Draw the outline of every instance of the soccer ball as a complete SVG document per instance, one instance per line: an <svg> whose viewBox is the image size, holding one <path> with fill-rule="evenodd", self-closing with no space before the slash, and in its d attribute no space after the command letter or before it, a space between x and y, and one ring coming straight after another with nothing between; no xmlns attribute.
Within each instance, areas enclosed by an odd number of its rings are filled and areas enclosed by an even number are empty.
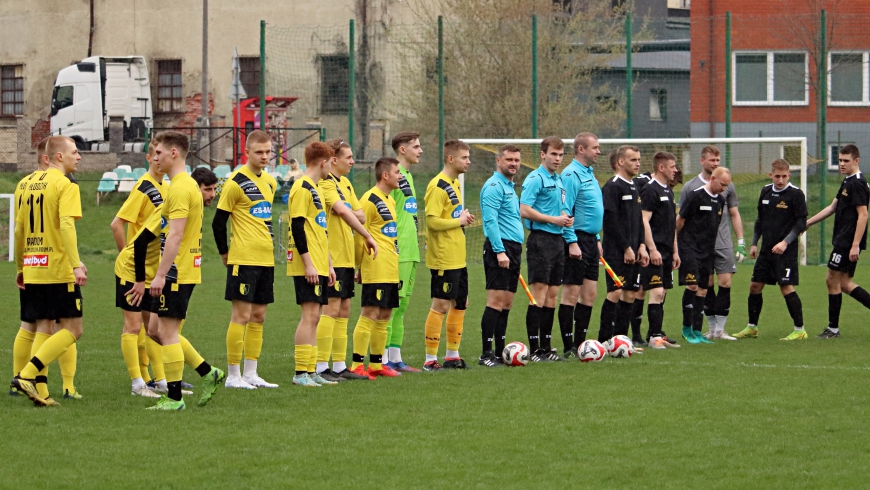
<svg viewBox="0 0 870 490"><path fill-rule="evenodd" d="M601 343L594 339L590 339L583 342L579 348L578 354L579 358L582 362L599 362L606 356L606 349Z"/></svg>
<svg viewBox="0 0 870 490"><path fill-rule="evenodd" d="M626 358L631 357L634 351L631 340L626 336L622 335L618 335L609 340L607 348L610 355L616 358Z"/></svg>
<svg viewBox="0 0 870 490"><path fill-rule="evenodd" d="M512 342L505 347L502 353L502 357L505 363L509 366L524 366L528 364L530 357L529 349L523 342Z"/></svg>

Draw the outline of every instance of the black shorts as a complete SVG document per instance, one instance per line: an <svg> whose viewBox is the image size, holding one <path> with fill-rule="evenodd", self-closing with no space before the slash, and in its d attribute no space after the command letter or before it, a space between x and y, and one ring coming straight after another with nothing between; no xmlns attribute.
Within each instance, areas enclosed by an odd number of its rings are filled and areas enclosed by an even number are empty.
<svg viewBox="0 0 870 490"><path fill-rule="evenodd" d="M163 318L172 318L182 320L186 318L187 311L189 303L195 284L188 284L166 283L163 289L163 294L157 297L152 300L152 310L156 308L157 316Z"/></svg>
<svg viewBox="0 0 870 490"><path fill-rule="evenodd" d="M293 276L296 296L296 304L301 305L304 303L317 303L321 305L328 304L327 290L329 277L325 276L319 276L319 283L315 285L309 284L305 276Z"/></svg>
<svg viewBox="0 0 870 490"><path fill-rule="evenodd" d="M120 278L121 277L116 276L116 302L115 306L125 311L135 312L139 312L143 311L150 312L152 303L148 288L146 288L142 300L138 306L130 304L125 294L131 289L134 283Z"/></svg>
<svg viewBox="0 0 870 490"><path fill-rule="evenodd" d="M25 295L25 306L21 316L33 320L56 320L68 318L82 318L82 297L80 287L72 283L62 283L60 284L25 284L25 288L29 290Z"/></svg>
<svg viewBox="0 0 870 490"><path fill-rule="evenodd" d="M26 311L26 307L28 302L28 295L31 290L27 288L23 289L19 289L20 309L20 321L28 323L35 323L36 319L29 316Z"/></svg>
<svg viewBox="0 0 870 490"><path fill-rule="evenodd" d="M333 286L327 288L327 298L339 298L344 299L354 297L354 289L355 285L354 278L355 273L354 268L335 268L336 278Z"/></svg>
<svg viewBox="0 0 870 490"><path fill-rule="evenodd" d="M507 257L510 262L509 268L503 268L498 265L497 255L492 249L490 241L486 239L484 244L483 259L486 281L486 290L504 290L516 293L520 273L522 256L522 244L511 241L503 240L503 244Z"/></svg>
<svg viewBox="0 0 870 490"><path fill-rule="evenodd" d="M234 265L228 265L225 293L225 301L238 300L254 304L270 304L274 302L273 284L274 280L274 266Z"/></svg>
<svg viewBox="0 0 870 490"><path fill-rule="evenodd" d="M671 289L673 288L672 264L673 258L671 253L662 254L662 263L657 266L650 263L646 267L642 267L640 271L641 275L641 284L644 290L649 290L658 288Z"/></svg>
<svg viewBox="0 0 870 490"><path fill-rule="evenodd" d="M568 244L565 245L565 267L562 283L572 285L582 285L585 280L597 282L599 275L599 260L600 256L598 246L598 241L595 235L575 230L578 240L577 242L582 254L581 259L572 259L568 252Z"/></svg>
<svg viewBox="0 0 870 490"><path fill-rule="evenodd" d="M610 259L605 258L613 271L623 284L623 287L617 287L609 274L605 274L606 285L608 293L616 290L637 291L640 289L641 281L641 269L640 265L636 263L632 264L625 264L622 257Z"/></svg>
<svg viewBox="0 0 870 490"><path fill-rule="evenodd" d="M797 256L791 257L785 257L781 255L770 253L761 253L758 257L754 266L752 275L751 282L773 285L777 284L782 286L789 285L795 286L799 284L799 273Z"/></svg>
<svg viewBox="0 0 870 490"><path fill-rule="evenodd" d="M468 278L467 267L462 269L442 270L431 270L431 279L430 294L432 298L451 300L456 300L457 305L465 305L467 300L468 292Z"/></svg>
<svg viewBox="0 0 870 490"><path fill-rule="evenodd" d="M834 247L831 253L827 267L831 270L845 273L850 277L854 277L855 269L856 271L857 262L853 262L849 260L850 249L846 248Z"/></svg>
<svg viewBox="0 0 870 490"><path fill-rule="evenodd" d="M527 258L528 284L541 283L553 286L561 285L564 271L565 253L565 243L562 235L553 234L541 231L532 231L529 235L527 241Z"/></svg>
<svg viewBox="0 0 870 490"><path fill-rule="evenodd" d="M362 284L361 306L366 307L366 306L392 309L399 307L399 298L398 289L399 285L396 283L375 283L371 284Z"/></svg>
<svg viewBox="0 0 870 490"><path fill-rule="evenodd" d="M713 272L715 257L712 251L703 257L687 250L682 250L680 255L681 261L678 276L678 282L680 286L696 285L703 289L708 289L710 279Z"/></svg>

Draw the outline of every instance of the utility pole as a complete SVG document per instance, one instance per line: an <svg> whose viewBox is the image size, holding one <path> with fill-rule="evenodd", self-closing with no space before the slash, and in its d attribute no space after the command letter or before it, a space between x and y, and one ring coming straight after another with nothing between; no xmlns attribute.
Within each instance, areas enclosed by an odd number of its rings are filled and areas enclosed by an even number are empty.
<svg viewBox="0 0 870 490"><path fill-rule="evenodd" d="M206 129L209 125L208 118L208 106L209 102L208 95L208 0L203 0L202 43L202 77L201 100L201 119L200 124L202 128L200 132L198 146L201 159L205 160L210 163L210 158L206 159L203 155L201 149L207 145L208 130Z"/></svg>

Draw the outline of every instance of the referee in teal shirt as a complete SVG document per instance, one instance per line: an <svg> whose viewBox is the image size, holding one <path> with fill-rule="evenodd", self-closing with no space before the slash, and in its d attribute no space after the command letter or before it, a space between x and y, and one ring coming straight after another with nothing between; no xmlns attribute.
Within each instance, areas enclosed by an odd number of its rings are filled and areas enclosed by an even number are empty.
<svg viewBox="0 0 870 490"><path fill-rule="evenodd" d="M478 362L480 366L495 367L503 365L501 354L504 348L509 313L517 287L520 271L524 234L519 209L519 203L513 180L520 166L521 157L519 147L509 144L499 148L496 160L497 169L484 185L480 196L481 210L485 239L483 251L483 258L486 280L487 302L481 322L482 352ZM493 351L493 339L496 345Z"/></svg>
<svg viewBox="0 0 870 490"><path fill-rule="evenodd" d="M526 226L530 231L527 244L528 284L538 306L530 305L526 316L526 326L529 339L532 360L536 362L563 360L551 346L551 335L557 298L564 268L566 240L570 237L573 220L565 203L566 196L561 177L556 171L561 163L564 152L564 144L560 138L553 136L543 139L541 145L541 166L529 174L524 181L520 204L520 212ZM566 342L569 351L573 341L569 338Z"/></svg>

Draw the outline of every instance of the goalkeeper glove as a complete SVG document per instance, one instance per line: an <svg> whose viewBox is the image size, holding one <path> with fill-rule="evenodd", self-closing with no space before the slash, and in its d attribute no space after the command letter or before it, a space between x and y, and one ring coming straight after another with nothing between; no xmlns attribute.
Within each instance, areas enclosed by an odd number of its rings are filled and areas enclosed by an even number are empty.
<svg viewBox="0 0 870 490"><path fill-rule="evenodd" d="M738 263L742 263L744 259L745 259L747 255L745 247L745 242L744 238L738 238L738 244L737 249L735 255L735 259L736 257Z"/></svg>

